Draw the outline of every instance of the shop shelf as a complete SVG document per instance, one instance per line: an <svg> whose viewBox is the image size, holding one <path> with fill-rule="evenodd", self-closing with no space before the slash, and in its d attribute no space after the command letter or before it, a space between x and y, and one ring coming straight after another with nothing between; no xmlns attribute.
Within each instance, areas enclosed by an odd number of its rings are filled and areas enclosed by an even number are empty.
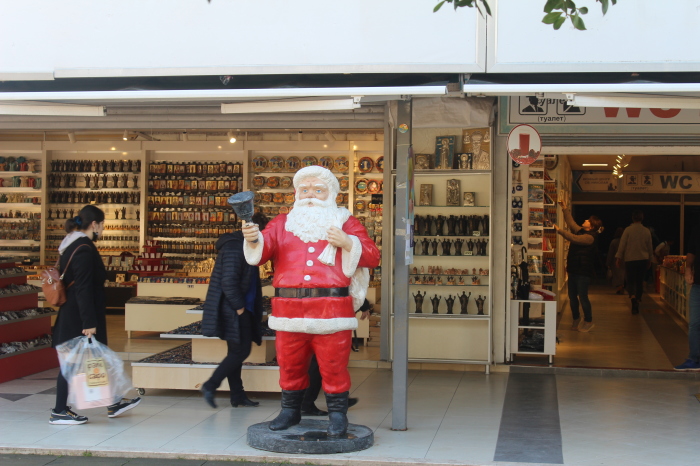
<svg viewBox="0 0 700 466"><path fill-rule="evenodd" d="M56 312L52 312L39 315L5 321L0 321L0 326L3 326L27 321L36 320L57 315L59 311L54 311Z"/></svg>
<svg viewBox="0 0 700 466"><path fill-rule="evenodd" d="M54 349L48 346L37 347L27 350L6 355L0 358L0 383L1 383L58 367L58 361L56 353Z"/></svg>

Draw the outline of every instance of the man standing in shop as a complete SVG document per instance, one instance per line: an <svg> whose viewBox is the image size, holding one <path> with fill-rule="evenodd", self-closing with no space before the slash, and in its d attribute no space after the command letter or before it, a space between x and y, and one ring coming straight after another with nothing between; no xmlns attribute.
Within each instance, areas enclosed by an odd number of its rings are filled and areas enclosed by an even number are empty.
<svg viewBox="0 0 700 466"><path fill-rule="evenodd" d="M339 437L346 434L349 390L351 382L347 367L351 350L352 331L357 327L355 312L363 304L369 281L369 269L379 266L380 253L364 227L347 209L337 206L335 200L339 190L338 180L329 170L318 166L309 166L298 171L293 180L296 200L292 212L279 215L261 232L256 224L247 224L242 228L245 239L244 252L249 265L257 265L272 259L275 265L274 280L275 296L272 300L272 314L268 321L270 328L276 330L276 346L282 392L282 411L270 424L270 430L284 430L299 423L305 390L309 386L308 368L311 357L315 354L318 361L329 414L328 436Z"/></svg>
<svg viewBox="0 0 700 466"><path fill-rule="evenodd" d="M631 310L632 314L639 314L639 306L642 296L644 288L644 279L645 271L650 268L654 253L651 232L642 223L644 216L641 210L635 210L632 214L632 219L633 223L624 230L616 255L616 262L618 267L625 267L628 294L631 301Z"/></svg>
<svg viewBox="0 0 700 466"><path fill-rule="evenodd" d="M689 353L687 360L673 369L680 371L700 371L700 276L694 273L694 266L699 247L697 238L698 234L693 234L689 243L686 255L685 268L684 274L686 283L690 286L690 292L688 301L689 313L688 333Z"/></svg>

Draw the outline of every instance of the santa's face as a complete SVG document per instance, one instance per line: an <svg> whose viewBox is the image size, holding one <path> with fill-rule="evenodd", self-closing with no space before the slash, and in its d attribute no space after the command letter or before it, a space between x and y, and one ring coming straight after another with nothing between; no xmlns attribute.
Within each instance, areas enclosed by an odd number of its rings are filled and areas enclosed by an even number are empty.
<svg viewBox="0 0 700 466"><path fill-rule="evenodd" d="M298 200L311 199L317 199L321 201L325 201L328 199L330 192L327 185L323 181L316 177L311 177L304 179L297 189ZM313 205L311 202L309 205Z"/></svg>

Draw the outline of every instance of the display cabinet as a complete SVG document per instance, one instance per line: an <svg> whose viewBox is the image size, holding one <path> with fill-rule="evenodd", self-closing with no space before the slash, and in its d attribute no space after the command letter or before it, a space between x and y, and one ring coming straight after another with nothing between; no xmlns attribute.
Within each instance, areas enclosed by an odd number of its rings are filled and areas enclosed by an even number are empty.
<svg viewBox="0 0 700 466"><path fill-rule="evenodd" d="M354 169L351 187L352 202L349 207L354 216L365 226L369 237L373 239L378 248L382 250L383 216L384 157L382 153L374 152L354 152ZM381 284L381 265L370 271L370 285L375 286Z"/></svg>
<svg viewBox="0 0 700 466"><path fill-rule="evenodd" d="M681 317L687 322L689 317L689 306L688 299L690 290L690 286L685 282L684 272L685 262L685 256L669 256L664 259L664 265L660 267L660 295L663 301Z"/></svg>
<svg viewBox="0 0 700 466"><path fill-rule="evenodd" d="M552 364L556 349L556 301L528 300L510 300L511 324L511 354L532 355L547 355L549 364ZM526 306L528 310L524 311Z"/></svg>

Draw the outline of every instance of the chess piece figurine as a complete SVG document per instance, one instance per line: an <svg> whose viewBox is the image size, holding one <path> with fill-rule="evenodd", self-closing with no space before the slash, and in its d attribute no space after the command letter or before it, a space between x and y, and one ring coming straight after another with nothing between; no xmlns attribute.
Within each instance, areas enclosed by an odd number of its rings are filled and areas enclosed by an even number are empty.
<svg viewBox="0 0 700 466"><path fill-rule="evenodd" d="M454 240L455 250L455 255L458 256L462 255L462 247L464 243L464 240L460 238Z"/></svg>
<svg viewBox="0 0 700 466"><path fill-rule="evenodd" d="M477 299L475 300L477 307L477 311L478 309L477 315L484 315L484 308L485 298L480 295L479 295Z"/></svg>
<svg viewBox="0 0 700 466"><path fill-rule="evenodd" d="M445 233L444 232L445 217L441 215L438 215L436 221L436 235L441 236Z"/></svg>
<svg viewBox="0 0 700 466"><path fill-rule="evenodd" d="M449 215L451 216L447 219L448 235L449 236L456 236L457 220L455 216L453 215Z"/></svg>
<svg viewBox="0 0 700 466"><path fill-rule="evenodd" d="M453 314L453 308L455 300L450 294L446 299L447 309L447 314Z"/></svg>
<svg viewBox="0 0 700 466"><path fill-rule="evenodd" d="M126 207L122 207L121 210L121 216L122 214L121 218L124 219L126 218L126 209L127 211Z"/></svg>
<svg viewBox="0 0 700 466"><path fill-rule="evenodd" d="M431 243L432 249L432 254L433 256L437 256L438 245L438 241L434 238Z"/></svg>
<svg viewBox="0 0 700 466"><path fill-rule="evenodd" d="M439 308L439 304L442 298L441 296L439 297L438 298L437 293L432 299L431 297L431 301L433 309L433 314L438 314Z"/></svg>
<svg viewBox="0 0 700 466"><path fill-rule="evenodd" d="M429 255L429 245L430 243L428 239L427 238L423 238L422 242L421 240L422 250L422 255Z"/></svg>
<svg viewBox="0 0 700 466"><path fill-rule="evenodd" d="M413 295L415 303L416 308L415 313L422 313L422 307L425 295L427 294L427 292L423 292L422 296L419 290L417 295L415 294Z"/></svg>
<svg viewBox="0 0 700 466"><path fill-rule="evenodd" d="M461 310L460 314L468 314L468 303L471 295L470 291L468 295L463 291L459 298Z"/></svg>
<svg viewBox="0 0 700 466"><path fill-rule="evenodd" d="M133 183L133 187L134 189L138 189L138 182L139 178L138 176L134 176L132 177Z"/></svg>

